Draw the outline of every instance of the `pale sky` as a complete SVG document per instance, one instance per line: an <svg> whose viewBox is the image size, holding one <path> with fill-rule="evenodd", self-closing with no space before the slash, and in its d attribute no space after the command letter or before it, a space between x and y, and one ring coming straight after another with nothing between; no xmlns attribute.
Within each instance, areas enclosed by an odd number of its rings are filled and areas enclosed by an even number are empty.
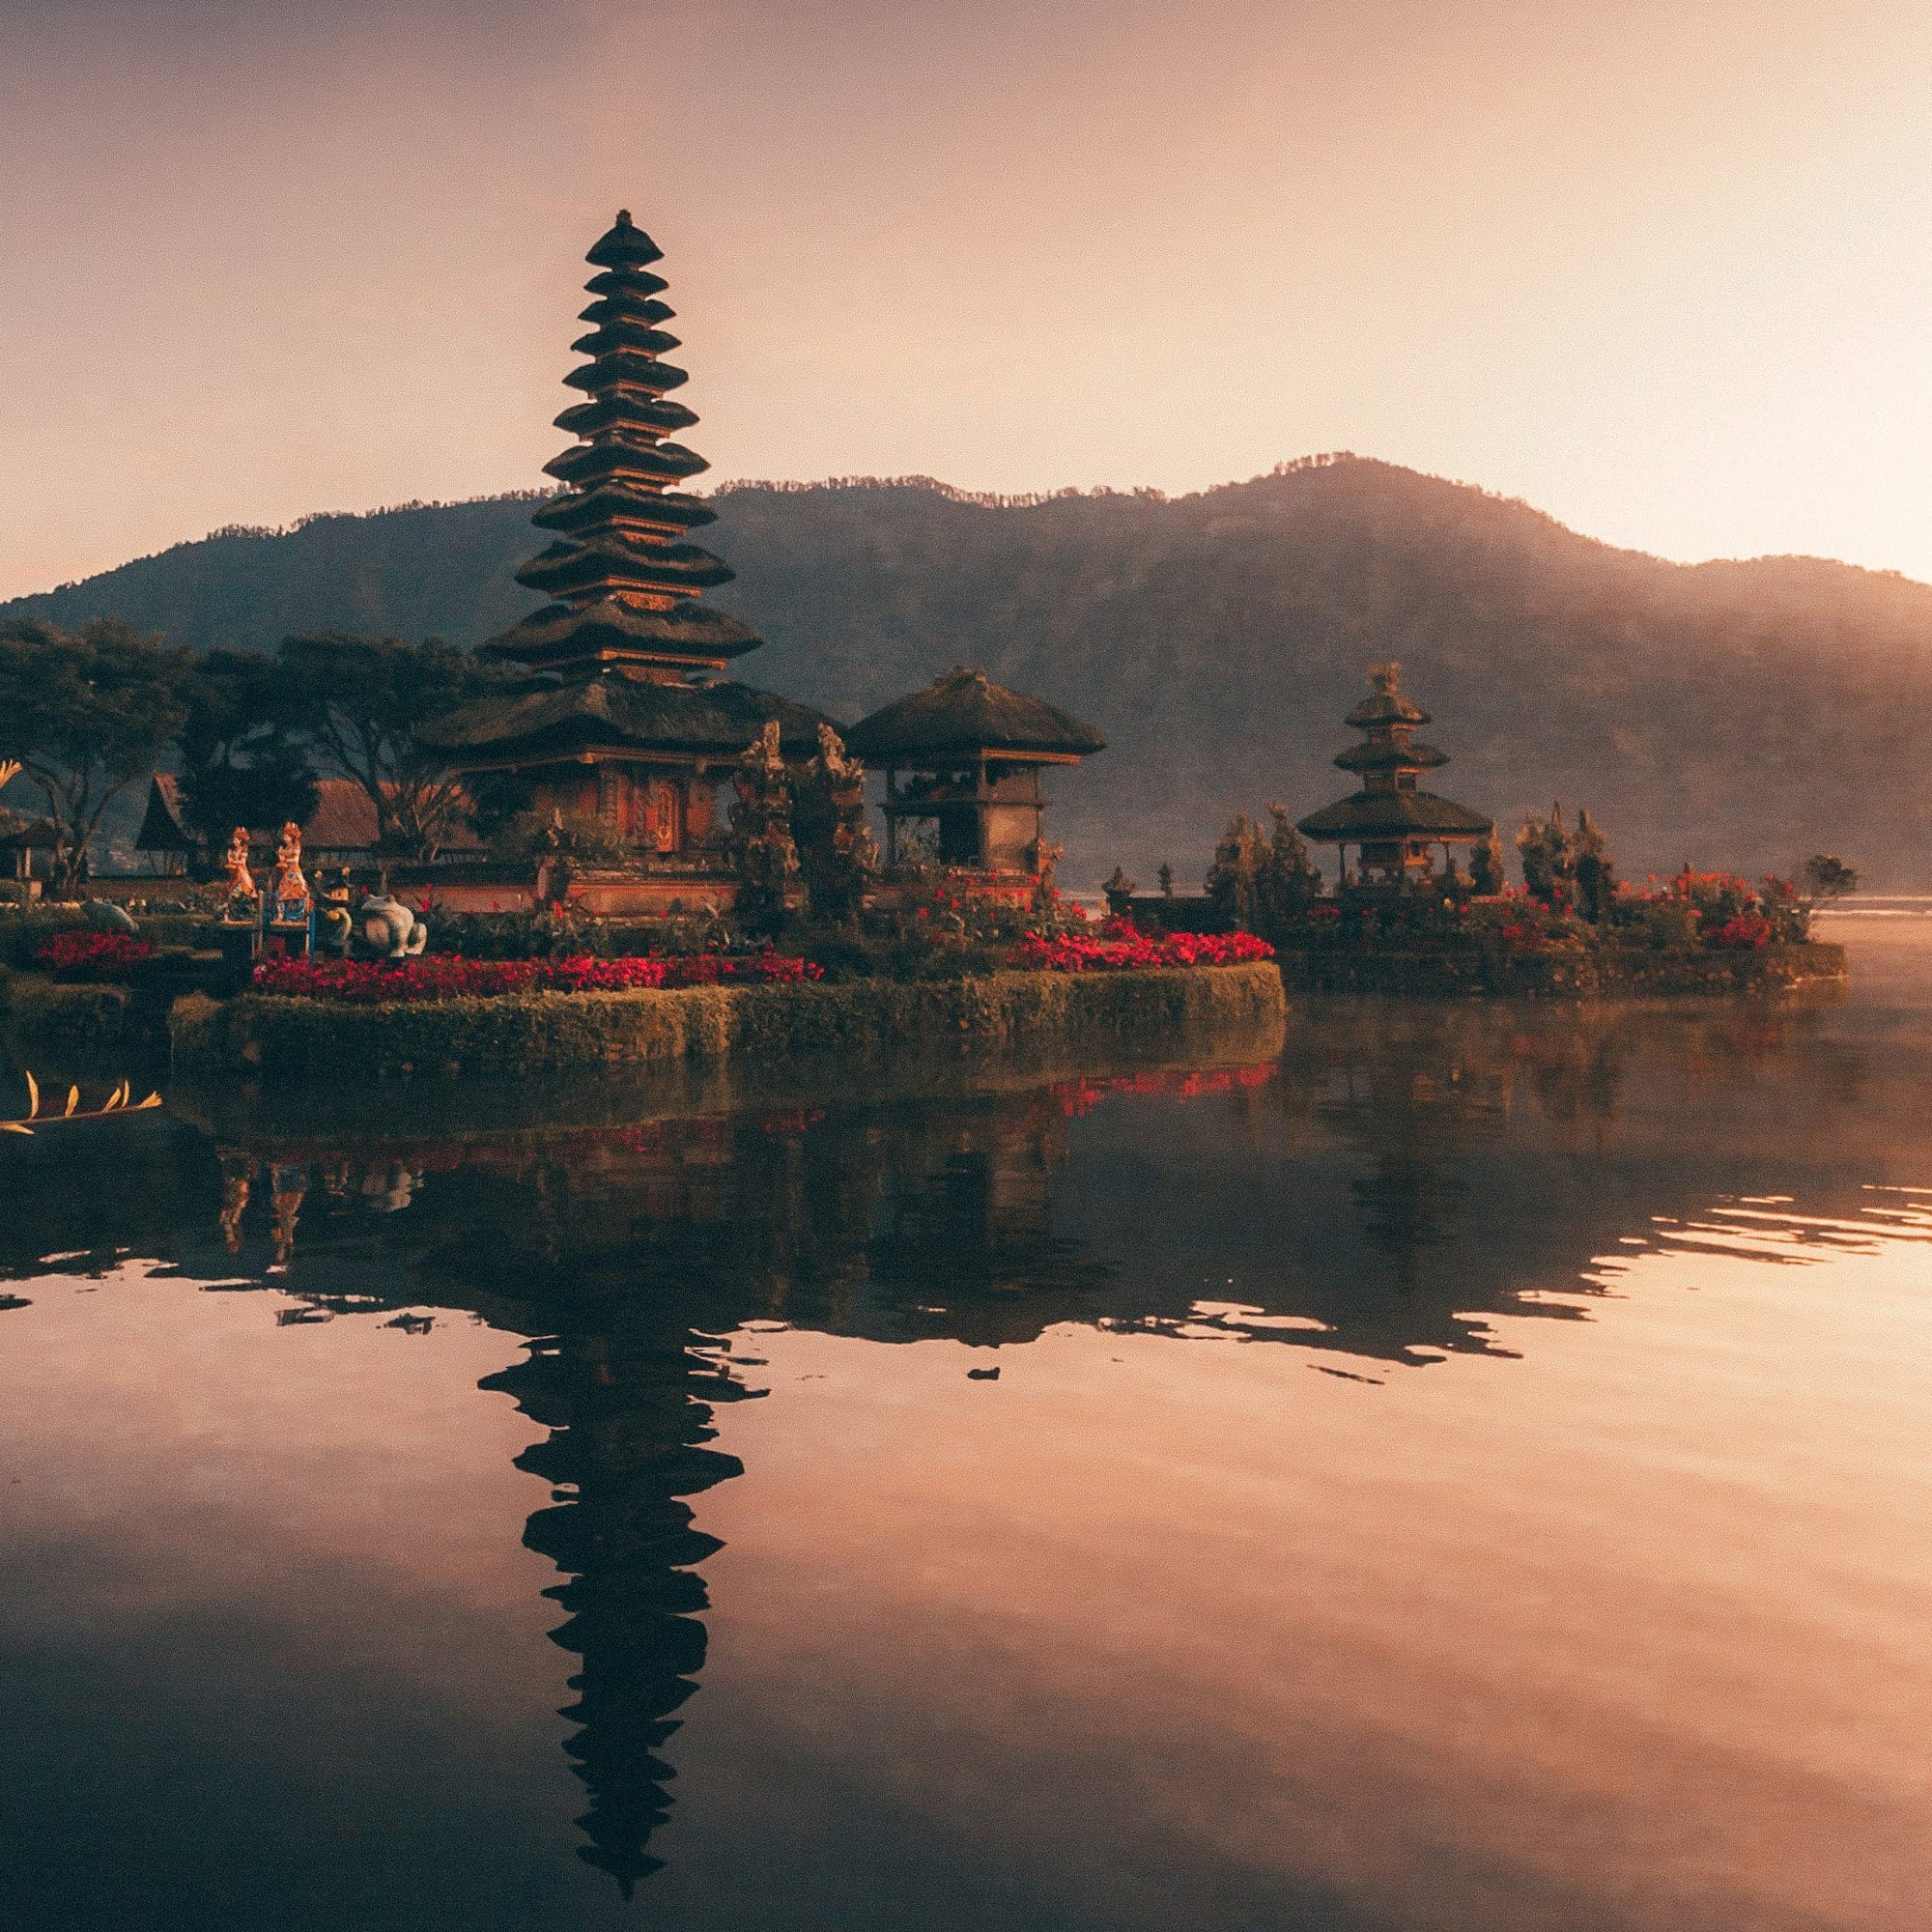
<svg viewBox="0 0 1932 1932"><path fill-rule="evenodd" d="M1895 0L0 0L0 596L47 587L225 525L539 486L591 241L624 204L662 244L711 478L927 473L972 489L1205 488L1315 450L1352 449L1522 497L1587 533L1681 558L1803 551L1932 578L1932 5Z"/></svg>

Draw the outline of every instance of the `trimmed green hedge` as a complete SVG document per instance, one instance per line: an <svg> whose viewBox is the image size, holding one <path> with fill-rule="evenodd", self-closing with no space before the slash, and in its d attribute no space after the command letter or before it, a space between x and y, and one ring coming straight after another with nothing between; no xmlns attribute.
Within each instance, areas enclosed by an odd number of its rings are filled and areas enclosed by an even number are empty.
<svg viewBox="0 0 1932 1932"><path fill-rule="evenodd" d="M77 907L51 908L17 912L0 912L0 966L31 968L33 949L57 932L86 928L88 923ZM219 944L219 923L199 914L172 913L136 916L137 936L158 950L165 948L212 949Z"/></svg>
<svg viewBox="0 0 1932 1932"><path fill-rule="evenodd" d="M1279 965L1286 984L1298 991L1442 997L1473 994L1536 997L1609 994L1770 994L1843 982L1849 975L1844 947L1819 941L1747 951L1605 949L1588 953L1383 952L1283 952Z"/></svg>
<svg viewBox="0 0 1932 1932"><path fill-rule="evenodd" d="M61 983L40 975L0 969L0 1020L9 1049L31 1063L33 1056L87 1055L120 1050L128 1040L130 995L126 987L117 984Z"/></svg>
<svg viewBox="0 0 1932 1932"><path fill-rule="evenodd" d="M899 983L886 981L558 994L368 1006L246 994L223 1003L194 994L176 1002L169 1023L175 1063L184 1072L253 1069L277 1077L348 1077L372 1074L534 1073L548 1068L831 1053L858 1058L950 1042L976 1048L1108 1044L1141 1048L1194 1032L1278 1023L1285 1012L1281 977L1270 963L1236 967L1120 974L1005 973L961 980Z"/></svg>

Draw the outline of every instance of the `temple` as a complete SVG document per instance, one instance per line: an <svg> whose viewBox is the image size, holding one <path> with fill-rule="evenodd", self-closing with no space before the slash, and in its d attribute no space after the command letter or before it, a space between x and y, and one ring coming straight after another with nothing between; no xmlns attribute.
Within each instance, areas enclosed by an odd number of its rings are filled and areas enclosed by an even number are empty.
<svg viewBox="0 0 1932 1932"><path fill-rule="evenodd" d="M1332 762L1361 776L1362 790L1300 819L1297 829L1308 838L1340 846L1343 873L1347 876L1349 846L1356 846L1360 880L1394 885L1434 876L1433 852L1439 847L1445 874L1454 867L1454 849L1484 838L1494 829L1491 818L1417 787L1418 776L1449 762L1446 753L1414 740L1415 729L1431 722L1431 715L1400 692L1400 666L1392 663L1371 669L1372 694L1350 712L1344 722L1365 734L1365 742L1341 753Z"/></svg>
<svg viewBox="0 0 1932 1932"><path fill-rule="evenodd" d="M1042 770L1049 766L1071 766L1105 747L1099 732L1049 703L1004 689L977 670L956 668L926 688L877 710L846 733L847 748L886 773L887 865L923 859L943 866L1001 876L1038 875L1052 864L1044 841Z"/></svg>
<svg viewBox="0 0 1932 1932"><path fill-rule="evenodd" d="M594 815L620 835L634 852L636 878L612 910L650 910L675 897L690 905L728 898L725 813L716 790L769 721L777 722L786 758L811 756L821 714L717 674L762 641L747 625L700 602L702 593L731 580L729 567L689 539L717 513L679 487L708 466L674 438L697 418L668 394L687 381L686 372L661 359L678 341L661 327L673 313L659 298L668 285L650 270L662 252L623 211L585 258L599 271L585 286L593 300L580 318L592 326L572 347L591 358L563 379L586 397L554 419L580 440L545 467L565 488L531 519L555 540L516 573L518 582L555 600L481 646L482 653L522 672L503 694L476 702L423 732L425 740L447 750L480 803L497 810Z"/></svg>

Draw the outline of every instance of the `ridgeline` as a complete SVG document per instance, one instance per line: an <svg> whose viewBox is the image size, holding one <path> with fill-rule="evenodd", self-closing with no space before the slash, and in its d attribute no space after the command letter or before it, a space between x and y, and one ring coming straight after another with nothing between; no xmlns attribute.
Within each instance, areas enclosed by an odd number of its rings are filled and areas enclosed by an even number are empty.
<svg viewBox="0 0 1932 1932"><path fill-rule="evenodd" d="M739 574L715 600L768 639L746 676L852 719L961 662L1094 720L1111 749L1063 782L1051 824L1068 845L1067 878L1083 886L1120 860L1146 884L1163 857L1191 885L1230 812L1276 798L1305 811L1338 789L1328 761L1349 736L1340 724L1371 661L1400 658L1407 686L1436 716L1430 737L1453 756L1454 793L1512 828L1528 809L1582 802L1607 827L1627 873L1697 865L1784 869L1814 849L1842 852L1878 887L1932 889L1932 766L1907 744L1932 698L1932 585L1795 556L1682 566L1591 541L1520 503L1370 459L1317 459L1183 498L1104 493L1021 499L977 498L921 479L725 488L712 499L722 518L708 542ZM289 632L328 628L476 642L532 608L510 572L535 546L529 495L308 520L288 531L226 531L0 610L67 623L111 614L198 647L272 644Z"/></svg>

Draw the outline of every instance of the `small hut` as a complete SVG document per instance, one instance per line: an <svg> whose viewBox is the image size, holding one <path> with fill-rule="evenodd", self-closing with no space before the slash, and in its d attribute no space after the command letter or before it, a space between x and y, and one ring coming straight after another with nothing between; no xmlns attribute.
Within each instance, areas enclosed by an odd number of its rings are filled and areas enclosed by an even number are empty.
<svg viewBox="0 0 1932 1932"><path fill-rule="evenodd" d="M1358 873L1363 881L1397 884L1433 875L1433 853L1439 848L1445 873L1452 866L1454 848L1483 839L1494 829L1491 818L1418 787L1418 777L1449 762L1446 753L1415 740L1415 730L1431 722L1431 715L1400 691L1400 666L1392 663L1371 668L1372 694L1348 714L1345 723L1364 733L1366 741L1336 755L1335 766L1361 776L1362 790L1300 819L1297 829L1309 839L1338 845L1345 876L1350 845L1357 848Z"/></svg>
<svg viewBox="0 0 1932 1932"><path fill-rule="evenodd" d="M60 831L50 819L43 818L17 823L8 829L0 816L0 877L30 885L51 881L62 845Z"/></svg>
<svg viewBox="0 0 1932 1932"><path fill-rule="evenodd" d="M304 859L317 867L364 867L380 864L380 824L376 806L363 785L354 780L327 778L317 781L315 808L300 824ZM135 848L165 872L176 873L207 859L201 841L185 826L179 779L165 773L153 776ZM466 819L439 848L439 864L470 863L485 856L485 849ZM251 861L265 866L280 834L273 826L251 827Z"/></svg>
<svg viewBox="0 0 1932 1932"><path fill-rule="evenodd" d="M979 670L955 668L930 685L869 715L845 735L849 751L886 773L887 865L924 853L944 866L1002 874L1037 873L1044 841L1044 768L1076 765L1105 743L1097 730L1045 701L1000 687Z"/></svg>

